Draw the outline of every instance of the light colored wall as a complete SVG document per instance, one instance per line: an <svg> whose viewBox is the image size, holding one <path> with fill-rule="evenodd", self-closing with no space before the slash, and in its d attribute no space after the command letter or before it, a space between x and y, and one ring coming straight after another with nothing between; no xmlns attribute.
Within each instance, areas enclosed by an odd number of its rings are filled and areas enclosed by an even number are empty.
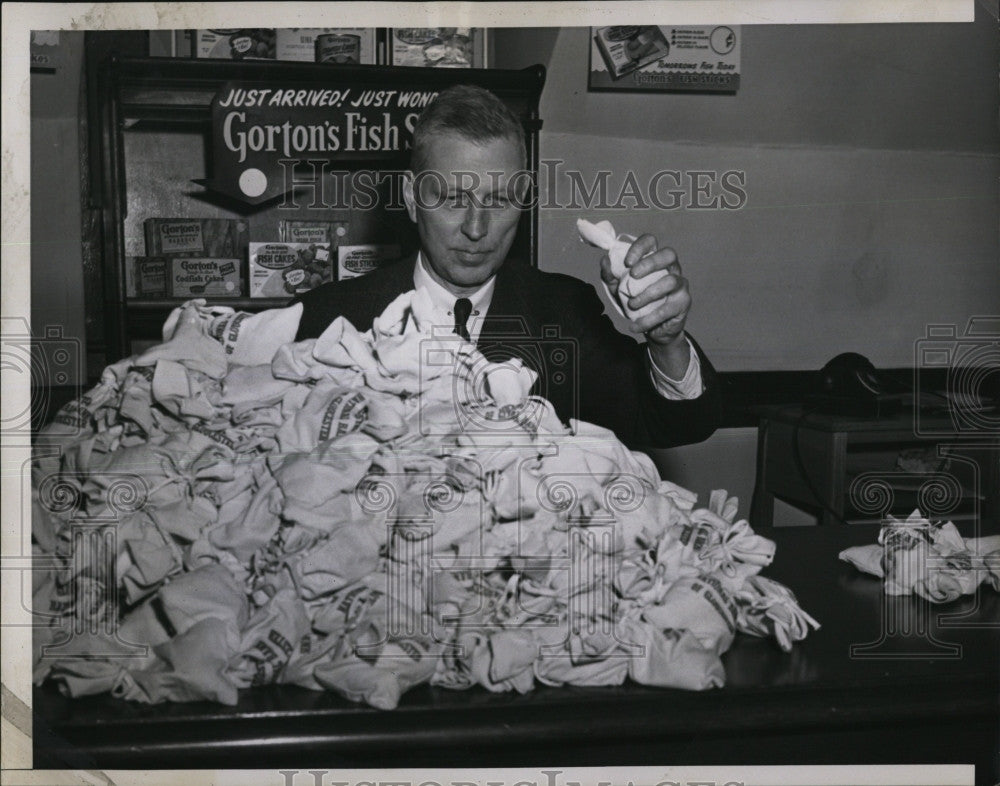
<svg viewBox="0 0 1000 786"><path fill-rule="evenodd" d="M832 355L851 350L867 355L877 367L907 367L914 363L914 342L925 335L927 323L965 323L969 315L994 313L1000 300L1000 278L997 259L999 158L984 153L876 150L821 147L725 146L622 139L558 132L545 137L543 156L555 155L591 183L598 169L610 169L613 194L621 189L628 169L645 185L659 169L745 172L748 203L739 210L540 210L540 266L599 283L599 252L580 243L575 228L576 217L610 220L620 232L651 232L677 251L691 288L693 304L688 326L720 371L819 369ZM559 177L557 196L565 205L571 198L567 177Z"/></svg>
<svg viewBox="0 0 1000 786"><path fill-rule="evenodd" d="M1000 48L994 19L976 3L976 22L956 24L752 25L742 26L741 88L735 95L668 93L587 93L589 28L508 29L494 30L496 68L522 68L539 62L547 66L549 76L542 100L543 133L571 133L730 145L837 146L877 149L916 149L994 152L1000 139L996 119L996 65Z"/></svg>

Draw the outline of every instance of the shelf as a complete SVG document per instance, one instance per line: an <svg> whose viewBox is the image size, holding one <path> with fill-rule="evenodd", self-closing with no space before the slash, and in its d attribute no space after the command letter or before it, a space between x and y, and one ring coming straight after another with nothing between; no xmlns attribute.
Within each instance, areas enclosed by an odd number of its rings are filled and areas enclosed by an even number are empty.
<svg viewBox="0 0 1000 786"><path fill-rule="evenodd" d="M261 310L273 308L280 308L289 305L291 298L251 298L247 297L229 298L211 298L205 298L209 306L225 306L240 310ZM129 298L126 304L127 308L143 311L171 310L195 298L193 296L185 298Z"/></svg>
<svg viewBox="0 0 1000 786"><path fill-rule="evenodd" d="M161 340L163 325L171 311L193 298L133 299L127 299L125 307L130 341L151 340ZM226 306L238 311L257 312L272 308L279 308L287 306L290 299L258 298L242 297L238 298L206 298L208 306Z"/></svg>
<svg viewBox="0 0 1000 786"><path fill-rule="evenodd" d="M131 130L159 125L167 126L180 124L185 125L204 125L211 122L210 107L206 106L178 104L174 105L164 104L136 105L130 103L122 106L122 116L127 123L126 130Z"/></svg>
<svg viewBox="0 0 1000 786"><path fill-rule="evenodd" d="M261 60L237 61L222 59L143 58L114 56L106 66L113 72L124 94L133 99L154 90L210 92L219 84L228 81L328 83L333 81L360 86L386 83L424 89L439 89L455 83L460 78L483 86L501 96L508 95L522 96L536 105L545 81L545 68L539 64L520 70L488 69L444 69L378 65L328 66L312 63Z"/></svg>

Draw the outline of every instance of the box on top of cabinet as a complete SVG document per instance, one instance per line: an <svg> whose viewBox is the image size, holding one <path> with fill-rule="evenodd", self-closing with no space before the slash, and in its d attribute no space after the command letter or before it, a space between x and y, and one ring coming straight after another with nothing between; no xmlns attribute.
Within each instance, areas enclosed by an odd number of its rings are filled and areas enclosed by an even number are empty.
<svg viewBox="0 0 1000 786"><path fill-rule="evenodd" d="M486 68L486 40L484 28L391 28L388 55L392 65L447 68Z"/></svg>
<svg viewBox="0 0 1000 786"><path fill-rule="evenodd" d="M279 28L276 32L276 59L284 61L317 62L331 62L349 64L374 64L376 59L376 41L375 28ZM316 41L324 36L318 51Z"/></svg>
<svg viewBox="0 0 1000 786"><path fill-rule="evenodd" d="M209 58L238 60L261 59L275 59L276 29L243 28L241 29L217 29L193 31L193 55L197 58Z"/></svg>

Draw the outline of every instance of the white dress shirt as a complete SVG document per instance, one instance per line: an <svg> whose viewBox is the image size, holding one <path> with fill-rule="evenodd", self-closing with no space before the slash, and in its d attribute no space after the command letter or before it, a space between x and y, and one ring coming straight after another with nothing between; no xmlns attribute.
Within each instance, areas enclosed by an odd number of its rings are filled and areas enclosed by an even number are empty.
<svg viewBox="0 0 1000 786"><path fill-rule="evenodd" d="M650 355L651 379L655 389L664 398L670 400L694 399L701 395L703 389L699 357L687 338L690 358L686 373L681 380L675 380L666 375L656 364ZM414 271L414 285L416 289L423 289L428 292L440 325L453 326L455 296L429 274L421 253L418 253ZM496 276L493 276L475 291L467 295L472 304L472 312L467 324L471 340L476 343L481 332L494 293Z"/></svg>
<svg viewBox="0 0 1000 786"><path fill-rule="evenodd" d="M416 289L425 289L429 295L435 311L435 325L454 327L454 305L457 298L429 274L421 253L418 253L414 273L414 285ZM485 316L491 303L495 286L496 276L492 277L471 294L466 295L472 304L472 311L466 325L472 342L476 343L483 327Z"/></svg>

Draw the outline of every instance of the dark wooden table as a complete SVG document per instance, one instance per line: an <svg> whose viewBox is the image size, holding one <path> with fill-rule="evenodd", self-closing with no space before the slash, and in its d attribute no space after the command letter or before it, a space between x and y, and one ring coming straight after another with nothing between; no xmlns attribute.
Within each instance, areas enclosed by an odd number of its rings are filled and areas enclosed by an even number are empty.
<svg viewBox="0 0 1000 786"><path fill-rule="evenodd" d="M860 574L836 557L845 546L875 542L877 526L853 526L760 530L778 542L777 558L765 574L790 586L822 627L785 654L772 641L740 636L725 657L727 687L703 693L639 687L537 689L528 695L492 694L480 689L458 692L421 687L405 695L397 711L384 712L348 703L333 695L294 688L259 689L243 692L236 708L207 704L140 706L101 696L69 701L47 686L34 694L35 768L187 768L496 767L554 765L750 765L908 763L977 765L977 782L994 784L1000 777L998 761L1000 673L1000 596L989 589L944 606L931 606L913 598L885 598L879 580Z"/></svg>

